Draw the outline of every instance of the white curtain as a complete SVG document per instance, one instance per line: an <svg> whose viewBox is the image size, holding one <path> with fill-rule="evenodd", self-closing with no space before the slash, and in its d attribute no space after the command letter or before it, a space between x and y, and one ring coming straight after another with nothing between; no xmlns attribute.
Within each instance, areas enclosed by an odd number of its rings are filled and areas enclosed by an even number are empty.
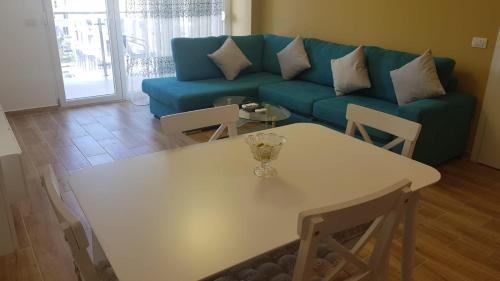
<svg viewBox="0 0 500 281"><path fill-rule="evenodd" d="M147 103L147 97L141 92L141 83L143 79L148 78L174 76L175 72L171 48L171 39L175 37L194 37L217 36L225 33L225 0L120 0L120 9L123 38L125 68L127 76L127 98L140 103Z"/></svg>

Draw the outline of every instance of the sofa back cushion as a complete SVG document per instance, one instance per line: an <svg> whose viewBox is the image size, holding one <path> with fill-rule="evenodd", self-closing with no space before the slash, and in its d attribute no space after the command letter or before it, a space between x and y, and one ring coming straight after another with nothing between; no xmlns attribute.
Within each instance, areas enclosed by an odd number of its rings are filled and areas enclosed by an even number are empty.
<svg viewBox="0 0 500 281"><path fill-rule="evenodd" d="M377 47L366 47L367 61L367 65L372 85L372 88L367 91L367 95L396 103L397 101L392 81L390 75L390 71L400 68L421 55L384 49ZM434 60L436 64L437 72L440 80L444 88L446 88L452 76L455 64L454 60L449 58L435 57Z"/></svg>
<svg viewBox="0 0 500 281"><path fill-rule="evenodd" d="M223 77L223 75L217 66L211 61L207 55L216 51L221 47L223 40L219 37L207 37L203 38L173 38L171 42L173 58L175 65L177 79L180 81L187 81L209 79Z"/></svg>
<svg viewBox="0 0 500 281"><path fill-rule="evenodd" d="M264 39L263 35L252 35L248 36L233 36L231 37L237 45L245 55L250 61L252 65L241 72L241 74L257 73L263 71L263 57ZM222 42L224 42L227 37L224 35Z"/></svg>
<svg viewBox="0 0 500 281"><path fill-rule="evenodd" d="M210 79L223 77L222 73L219 69L208 57L208 55L218 50L226 40L228 36L221 36L217 37L191 38L175 38L171 40L173 58L175 65L177 79L180 81L188 81ZM241 72L241 74L247 74L251 73L262 72L262 53L264 42L262 35L254 35L250 36L233 36L232 38L248 59L252 62L251 66Z"/></svg>
<svg viewBox="0 0 500 281"><path fill-rule="evenodd" d="M316 39L305 39L305 47L309 57L310 62L312 66L310 69L301 74L298 78L307 81L319 84L326 86L333 87L333 77L331 64L331 60L341 58L355 50L355 46L346 45L328 42Z"/></svg>
<svg viewBox="0 0 500 281"><path fill-rule="evenodd" d="M267 34L264 37L263 60L263 70L274 74L281 75L281 70L279 62L277 57L277 53L284 49L286 46L292 42L294 38Z"/></svg>

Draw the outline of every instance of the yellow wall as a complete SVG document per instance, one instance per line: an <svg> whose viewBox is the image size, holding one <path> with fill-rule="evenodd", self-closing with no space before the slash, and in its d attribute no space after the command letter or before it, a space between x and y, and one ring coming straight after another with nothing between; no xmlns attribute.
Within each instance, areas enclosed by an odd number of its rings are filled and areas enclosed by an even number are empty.
<svg viewBox="0 0 500 281"><path fill-rule="evenodd" d="M470 92L482 100L486 85L500 20L500 0L253 0L252 33L274 33L293 36L313 37L341 43L372 45L417 53L422 53L430 47L435 55L454 58L457 62L456 73L459 77L459 87L463 90ZM488 37L489 41L487 49L471 49L472 36Z"/></svg>

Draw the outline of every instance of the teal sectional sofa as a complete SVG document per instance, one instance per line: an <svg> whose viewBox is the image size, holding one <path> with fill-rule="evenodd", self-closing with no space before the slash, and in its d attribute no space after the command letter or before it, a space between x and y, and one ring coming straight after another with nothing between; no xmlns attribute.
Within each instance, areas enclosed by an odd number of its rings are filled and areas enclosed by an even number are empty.
<svg viewBox="0 0 500 281"><path fill-rule="evenodd" d="M369 46L365 48L368 69L372 85L370 89L361 90L349 95L337 97L334 90L330 61L335 58L339 58L353 51L357 46L344 45L313 39L305 39L304 44L310 60L312 68L304 72L294 80L286 81L281 78L279 63L276 54L291 42L294 38L272 35L233 36L236 43L253 64L234 81L225 80L223 75L207 55L217 50L223 43L227 37L189 38L177 38L172 40L173 57L176 67L176 77L149 79L143 81L142 90L150 96L150 108L153 115L158 118L165 115L211 107L216 98L229 95L238 95L252 97L283 106L292 111L292 117L286 122L313 122L323 124L339 131L344 131L347 123L345 116L347 105L351 103L367 107L421 123L423 127L414 155L416 160L429 164L439 164L462 154L466 147L476 102L474 96L454 91L457 82L453 75L454 60L447 58L435 58L438 74L448 94L437 98L420 100L398 107L389 72L404 65L417 57L418 55ZM391 135L375 130L368 131L376 141L383 143L391 139Z"/></svg>

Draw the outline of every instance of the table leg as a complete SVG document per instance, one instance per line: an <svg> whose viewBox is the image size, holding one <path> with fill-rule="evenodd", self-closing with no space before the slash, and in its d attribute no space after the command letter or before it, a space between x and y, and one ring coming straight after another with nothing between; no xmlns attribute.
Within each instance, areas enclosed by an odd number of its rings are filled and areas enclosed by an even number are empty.
<svg viewBox="0 0 500 281"><path fill-rule="evenodd" d="M404 218L404 233L403 242L402 265L402 281L409 281L412 279L413 261L415 249L416 235L416 226L417 210L420 196L418 191L413 193L413 195L408 204L405 211Z"/></svg>

